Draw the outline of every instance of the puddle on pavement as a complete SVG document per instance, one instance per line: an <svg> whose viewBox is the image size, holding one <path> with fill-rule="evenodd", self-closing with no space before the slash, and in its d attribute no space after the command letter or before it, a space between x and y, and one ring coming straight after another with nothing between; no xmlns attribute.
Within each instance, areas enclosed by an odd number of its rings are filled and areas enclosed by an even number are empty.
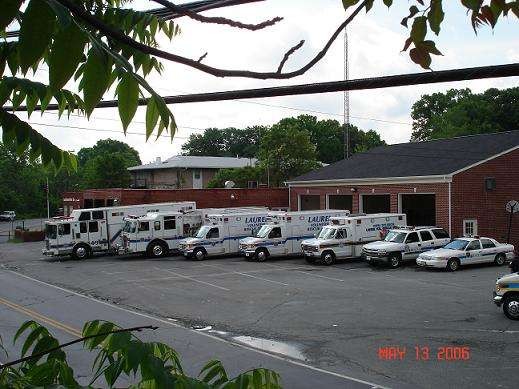
<svg viewBox="0 0 519 389"><path fill-rule="evenodd" d="M302 351L297 346L283 342L272 340L248 336L236 336L232 338L232 339L240 343L268 352L272 352L290 357L296 359L302 360L306 360L306 359Z"/></svg>

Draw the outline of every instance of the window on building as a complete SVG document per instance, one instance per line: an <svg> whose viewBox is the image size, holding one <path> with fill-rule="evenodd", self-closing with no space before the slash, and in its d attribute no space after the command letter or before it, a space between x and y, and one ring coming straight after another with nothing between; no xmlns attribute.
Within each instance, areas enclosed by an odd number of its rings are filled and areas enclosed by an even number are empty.
<svg viewBox="0 0 519 389"><path fill-rule="evenodd" d="M155 221L154 224L154 230L156 231L160 231L161 229L161 222L159 221Z"/></svg>
<svg viewBox="0 0 519 389"><path fill-rule="evenodd" d="M248 181L248 184L247 185L249 189L254 189L258 188L258 181Z"/></svg>
<svg viewBox="0 0 519 389"><path fill-rule="evenodd" d="M139 225L139 231L149 231L150 228L149 223L150 222L140 222Z"/></svg>
<svg viewBox="0 0 519 389"><path fill-rule="evenodd" d="M420 241L417 232L411 232L413 233L409 233L406 239L405 243L409 244L410 243L416 243Z"/></svg>
<svg viewBox="0 0 519 389"><path fill-rule="evenodd" d="M92 219L95 220L102 220L104 217L104 212L102 211L93 211L92 214Z"/></svg>
<svg viewBox="0 0 519 389"><path fill-rule="evenodd" d="M432 234L428 231L420 231L420 236L422 241L429 241L433 240L433 238Z"/></svg>
<svg viewBox="0 0 519 389"><path fill-rule="evenodd" d="M481 241L483 249L495 248L496 247L494 243L494 242L489 239L481 239Z"/></svg>
<svg viewBox="0 0 519 389"><path fill-rule="evenodd" d="M90 220L91 218L90 212L81 212L79 219L79 221L81 221Z"/></svg>
<svg viewBox="0 0 519 389"><path fill-rule="evenodd" d="M89 232L91 233L100 231L99 230L98 221L92 221L90 222L89 223Z"/></svg>
<svg viewBox="0 0 519 389"><path fill-rule="evenodd" d="M494 177L487 177L489 178L485 178L485 187L486 191L492 191L496 189L496 181Z"/></svg>
<svg viewBox="0 0 519 389"><path fill-rule="evenodd" d="M449 234L443 229L439 228L440 229L436 229L432 230L433 233L436 238L439 239L449 238Z"/></svg>
<svg viewBox="0 0 519 389"><path fill-rule="evenodd" d="M480 241L478 240L474 240L467 245L466 250L466 251L470 251L477 250L481 248Z"/></svg>
<svg viewBox="0 0 519 389"><path fill-rule="evenodd" d="M87 226L86 222L82 222L81 224L80 222L80 233L86 233L87 231Z"/></svg>
<svg viewBox="0 0 519 389"><path fill-rule="evenodd" d="M164 229L167 230L172 230L176 229L176 217L174 216L164 216Z"/></svg>
<svg viewBox="0 0 519 389"><path fill-rule="evenodd" d="M62 224L58 225L58 234L61 235L69 235L71 231L71 228L70 224L66 223L68 224Z"/></svg>
<svg viewBox="0 0 519 389"><path fill-rule="evenodd" d="M463 235L466 236L473 236L477 235L477 220L473 219L468 219L463 221Z"/></svg>

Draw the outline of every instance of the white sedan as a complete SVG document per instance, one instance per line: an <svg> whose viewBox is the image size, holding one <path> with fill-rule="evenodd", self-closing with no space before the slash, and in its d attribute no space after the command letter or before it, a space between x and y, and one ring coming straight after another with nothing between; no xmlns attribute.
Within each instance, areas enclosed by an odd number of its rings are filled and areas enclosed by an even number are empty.
<svg viewBox="0 0 519 389"><path fill-rule="evenodd" d="M416 260L417 265L425 267L442 268L452 271L458 270L460 265L464 265L482 263L494 263L499 266L503 265L506 261L514 258L514 246L510 244L506 244L500 243L493 239L481 237L473 238L459 238L452 241L443 248L430 251L420 254Z"/></svg>

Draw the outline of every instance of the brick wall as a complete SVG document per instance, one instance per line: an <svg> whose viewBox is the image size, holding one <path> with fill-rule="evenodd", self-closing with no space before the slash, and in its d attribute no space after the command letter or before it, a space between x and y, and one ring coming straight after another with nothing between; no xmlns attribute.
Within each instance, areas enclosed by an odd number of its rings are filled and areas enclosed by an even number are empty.
<svg viewBox="0 0 519 389"><path fill-rule="evenodd" d="M454 176L452 184L452 201L453 205L452 216L453 233L459 235L463 234L463 219L476 219L478 224L478 234L495 238L499 241L505 241L507 236L509 215L505 210L505 204L510 200L519 200L519 149L467 170ZM519 212L513 218L511 243L519 247ZM495 178L496 188L490 192L485 189L485 178Z"/></svg>
<svg viewBox="0 0 519 389"><path fill-rule="evenodd" d="M250 206L266 206L272 208L288 208L288 188L261 188L259 189L183 189L179 190L157 189L99 189L87 190L78 193L74 192L67 192L63 194L63 199L81 199L81 201L70 202L64 201L64 206L68 206L74 209L81 208L84 204L84 200L89 199L117 199L119 205L129 205L149 203L171 202L180 201L195 201L198 208L208 208Z"/></svg>
<svg viewBox="0 0 519 389"><path fill-rule="evenodd" d="M360 195L383 194L390 194L391 213L398 213L398 208L399 194L427 193L435 194L436 208L436 224L448 230L449 226L448 213L448 183L436 183L434 184L427 184L377 185L334 186L324 187L292 187L290 190L290 206L293 211L298 209L298 195L320 195L320 209L326 209L326 195L352 195L352 213L358 213L360 209ZM355 188L355 192L350 191Z"/></svg>

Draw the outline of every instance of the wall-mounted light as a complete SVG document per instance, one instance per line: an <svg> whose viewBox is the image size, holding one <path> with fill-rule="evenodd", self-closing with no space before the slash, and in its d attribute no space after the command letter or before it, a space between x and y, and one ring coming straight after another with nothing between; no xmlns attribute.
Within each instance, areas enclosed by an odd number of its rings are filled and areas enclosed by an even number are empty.
<svg viewBox="0 0 519 389"><path fill-rule="evenodd" d="M375 189L373 188L372 187L371 193L375 193Z"/></svg>
<svg viewBox="0 0 519 389"><path fill-rule="evenodd" d="M231 194L230 198L232 199L230 200L235 200L236 198L234 194Z"/></svg>
<svg viewBox="0 0 519 389"><path fill-rule="evenodd" d="M340 190L338 189L336 189L336 193L339 194L340 192Z"/></svg>
<svg viewBox="0 0 519 389"><path fill-rule="evenodd" d="M357 192L357 188L353 187L349 189L351 190L350 191L353 193Z"/></svg>

